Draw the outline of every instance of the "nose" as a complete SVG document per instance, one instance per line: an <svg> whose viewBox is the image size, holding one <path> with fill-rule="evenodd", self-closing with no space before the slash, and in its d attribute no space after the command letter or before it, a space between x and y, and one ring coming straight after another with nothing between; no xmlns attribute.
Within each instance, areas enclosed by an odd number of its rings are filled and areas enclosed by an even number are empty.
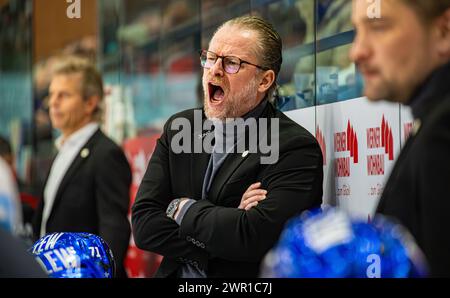
<svg viewBox="0 0 450 298"><path fill-rule="evenodd" d="M357 33L355 37L354 41L351 47L349 55L350 60L356 63L358 63L367 59L371 55L371 51L369 43L367 39L361 34Z"/></svg>
<svg viewBox="0 0 450 298"><path fill-rule="evenodd" d="M223 76L224 74L223 64L222 61L223 58L218 57L214 64L210 69L210 72L215 76Z"/></svg>
<svg viewBox="0 0 450 298"><path fill-rule="evenodd" d="M57 104L59 102L58 100L58 96L55 94L51 94L53 95L49 95L48 99L48 103L47 103L49 108L54 108Z"/></svg>

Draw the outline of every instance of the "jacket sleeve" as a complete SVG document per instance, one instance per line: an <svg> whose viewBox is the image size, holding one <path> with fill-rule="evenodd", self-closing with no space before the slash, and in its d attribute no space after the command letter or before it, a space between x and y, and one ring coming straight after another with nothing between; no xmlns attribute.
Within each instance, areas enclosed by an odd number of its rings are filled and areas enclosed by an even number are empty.
<svg viewBox="0 0 450 298"><path fill-rule="evenodd" d="M132 226L134 239L137 246L142 249L154 252L167 257L179 260L182 258L191 260L197 262L200 268L205 268L208 257L207 253L186 240L180 237L179 226L175 221L166 216L166 210L168 205L174 198L171 190L169 164L169 138L167 132L167 128L171 120L169 119L166 124L162 135L158 141L139 189L132 210Z"/></svg>
<svg viewBox="0 0 450 298"><path fill-rule="evenodd" d="M320 206L322 199L322 186L323 174L321 150L315 141L311 138L291 138L289 149L281 153L278 162L270 166L265 170L261 180L263 188L268 191L266 198L256 206L247 211L235 208L217 206L206 200L199 201L190 206L181 223L180 237L190 237L199 241L212 256L234 261L260 261L264 255L276 242L286 221L291 217L307 209ZM249 184L258 181L248 181Z"/></svg>
<svg viewBox="0 0 450 298"><path fill-rule="evenodd" d="M106 150L97 164L96 185L96 189L97 209L99 221L99 231L100 235L109 245L114 255L118 268L119 274L123 274L123 261L125 259L130 237L130 224L128 218L129 203L130 199L131 171L127 160L124 154L119 147L113 147Z"/></svg>
<svg viewBox="0 0 450 298"><path fill-rule="evenodd" d="M450 209L450 202L449 198L450 188L450 172L449 168L450 162L450 121L448 117L441 118L438 124L427 137L423 143L428 145L417 160L419 164L417 182L420 193L421 230L420 230L422 249L428 261L430 272L433 277L450 277L450 260L449 256L450 248L450 239L448 235L448 228Z"/></svg>

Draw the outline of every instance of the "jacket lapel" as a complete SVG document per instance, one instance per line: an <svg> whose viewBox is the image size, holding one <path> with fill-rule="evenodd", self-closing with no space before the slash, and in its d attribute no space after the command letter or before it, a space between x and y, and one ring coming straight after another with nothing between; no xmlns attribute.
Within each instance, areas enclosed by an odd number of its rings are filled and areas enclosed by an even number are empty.
<svg viewBox="0 0 450 298"><path fill-rule="evenodd" d="M99 128L94 134L88 141L81 149L68 169L61 182L58 188L49 218L50 219L53 212L57 207L62 198L62 195L65 189L69 184L72 178L77 172L82 165L83 165L85 161L89 159L93 148L97 140L102 134Z"/></svg>
<svg viewBox="0 0 450 298"><path fill-rule="evenodd" d="M246 154L240 153L231 153L227 155L227 156L224 162L221 167L218 171L213 179L208 195L208 198L214 203L218 202L223 189L225 185L229 181L231 177L238 169L241 165L248 157L250 153Z"/></svg>
<svg viewBox="0 0 450 298"><path fill-rule="evenodd" d="M202 127L194 127L192 139L192 143L196 142L200 142L202 144L202 148L201 152L197 153L195 151L194 144L191 148L191 158L190 162L191 176L191 184L193 187L193 199L200 200L202 197L202 190L204 178L211 154L205 151L203 147L203 142L205 138L210 136L209 134L214 132L210 130L203 130L203 124L206 119L206 117L203 112L202 117Z"/></svg>
<svg viewBox="0 0 450 298"><path fill-rule="evenodd" d="M207 153L191 153L191 185L193 185L194 199L199 200L202 198L202 191L203 183L209 161L211 155Z"/></svg>

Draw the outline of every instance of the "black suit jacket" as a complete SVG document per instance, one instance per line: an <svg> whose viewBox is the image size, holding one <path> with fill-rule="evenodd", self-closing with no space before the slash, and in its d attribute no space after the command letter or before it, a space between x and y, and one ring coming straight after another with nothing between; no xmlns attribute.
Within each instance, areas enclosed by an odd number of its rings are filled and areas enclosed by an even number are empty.
<svg viewBox="0 0 450 298"><path fill-rule="evenodd" d="M98 130L82 148L60 183L51 212L47 221L46 232L86 232L98 235L107 242L113 253L116 263L116 276L121 277L126 277L123 263L129 243L130 231L130 226L127 216L129 205L129 196L131 181L131 171L123 151L111 140ZM34 218L34 232L37 237L40 232L44 203L43 199L41 199ZM89 155L83 158L81 153L86 147L89 151Z"/></svg>
<svg viewBox="0 0 450 298"><path fill-rule="evenodd" d="M170 145L173 137L179 131L170 129L172 122L179 117L188 119L192 126L194 110L188 110L172 116L165 125L163 134L158 142L139 190L132 212L133 233L136 245L140 248L162 254L164 258L156 276L161 277L174 277L181 264L190 264L206 271L207 277L258 277L261 259L278 239L285 223L288 219L307 209L320 206L322 199L323 163L321 150L313 135L269 104L265 108L261 117L279 119L279 158L277 163L269 165L260 163L261 153L250 153L244 157L242 153L233 153L229 154L213 180L207 198L202 200L202 186L210 155L206 153L186 153L174 154ZM268 191L267 198L248 211L238 209L242 196L250 184L261 181L262 187ZM165 215L166 208L173 198L187 197L197 200L187 211L180 225ZM192 128L192 140L205 132Z"/></svg>
<svg viewBox="0 0 450 298"><path fill-rule="evenodd" d="M450 76L450 63L436 71L418 91L411 102L412 109L416 124L420 122L420 128L410 136L401 152L393 169L377 208L377 212L397 218L404 225L409 229L427 258L432 276L443 276L450 277L450 238L449 233L450 225L450 87L448 80Z"/></svg>

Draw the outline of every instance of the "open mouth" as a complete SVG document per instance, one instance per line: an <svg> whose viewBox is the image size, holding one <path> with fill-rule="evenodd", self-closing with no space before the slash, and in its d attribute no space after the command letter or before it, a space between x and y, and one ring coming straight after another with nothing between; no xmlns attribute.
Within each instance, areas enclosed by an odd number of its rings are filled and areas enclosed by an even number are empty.
<svg viewBox="0 0 450 298"><path fill-rule="evenodd" d="M222 101L224 98L225 93L224 92L223 88L221 86L212 84L213 83L208 83L208 88L210 101L215 102L217 103Z"/></svg>

